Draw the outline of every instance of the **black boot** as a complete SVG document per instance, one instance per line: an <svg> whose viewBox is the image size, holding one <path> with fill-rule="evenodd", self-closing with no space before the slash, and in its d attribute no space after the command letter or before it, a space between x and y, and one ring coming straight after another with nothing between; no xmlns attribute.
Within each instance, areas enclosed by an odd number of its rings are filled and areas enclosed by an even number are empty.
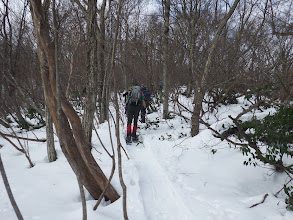
<svg viewBox="0 0 293 220"><path fill-rule="evenodd" d="M126 144L131 144L132 143L131 136L129 135L127 135L126 140Z"/></svg>
<svg viewBox="0 0 293 220"><path fill-rule="evenodd" d="M134 142L138 142L138 136L136 134L132 133L132 141Z"/></svg>

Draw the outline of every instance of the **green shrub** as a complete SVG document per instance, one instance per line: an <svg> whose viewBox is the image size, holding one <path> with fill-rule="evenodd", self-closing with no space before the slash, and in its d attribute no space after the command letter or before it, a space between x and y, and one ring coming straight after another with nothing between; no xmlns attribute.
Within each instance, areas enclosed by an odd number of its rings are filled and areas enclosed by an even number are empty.
<svg viewBox="0 0 293 220"><path fill-rule="evenodd" d="M244 161L244 165L252 165L256 166L258 161L274 166L276 172L286 172L291 180L292 179L293 171L293 166L284 164L284 158L293 158L293 109L291 105L286 107L280 107L275 114L267 116L261 120L254 117L249 121L242 122L242 121L235 122L236 127L231 127L222 134L222 137L226 138L234 134L241 141L245 141L248 145L241 145L240 149L244 155L249 156L248 160ZM288 209L293 210L293 187L290 181L284 186L284 191L288 197L286 199Z"/></svg>

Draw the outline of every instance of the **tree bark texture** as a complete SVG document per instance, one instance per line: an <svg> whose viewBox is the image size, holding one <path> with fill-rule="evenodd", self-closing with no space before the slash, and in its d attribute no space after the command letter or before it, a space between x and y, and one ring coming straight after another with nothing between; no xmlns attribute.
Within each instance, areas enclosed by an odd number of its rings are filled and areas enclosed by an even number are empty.
<svg viewBox="0 0 293 220"><path fill-rule="evenodd" d="M170 58L169 56L170 52L168 52L169 48L168 49L169 39L169 28L170 8L170 0L163 0L164 16L164 24L163 43L163 118L167 119L169 114L168 107L169 90L168 85L168 61Z"/></svg>
<svg viewBox="0 0 293 220"><path fill-rule="evenodd" d="M97 90L97 33L96 35L97 29L97 0L88 1L88 7L86 17L87 15L87 80L88 78L86 89L86 98L85 102L84 113L82 121L82 125L85 132L85 136L88 144L90 147L91 142L93 127L94 115L96 110Z"/></svg>
<svg viewBox="0 0 293 220"><path fill-rule="evenodd" d="M105 53L105 18L106 20L105 14L106 4L106 0L103 0L101 7L99 11L99 25L98 32L97 48L98 56L98 73L99 77L98 84L99 92L98 90L99 99L98 97L99 109L99 119L100 123L102 123L106 120L108 119L108 107L107 105L106 86L104 83L106 78L106 74Z"/></svg>
<svg viewBox="0 0 293 220"><path fill-rule="evenodd" d="M46 127L46 129L47 145L47 149L48 161L51 162L55 161L57 160L57 156L54 143L53 123L53 122L52 118L51 113L47 106L45 108Z"/></svg>
<svg viewBox="0 0 293 220"><path fill-rule="evenodd" d="M62 150L66 151L72 160L77 164L78 170L75 167L71 160L68 161L75 173L79 170L81 171L80 176L83 184L94 198L98 199L107 182L107 179L103 172L95 160L91 153L87 143L80 119L76 112L66 99L64 94L62 92L60 100L62 111L59 119L62 126L62 142L64 145ZM47 103L50 108L57 134L59 133L59 129L57 121L57 98L56 89L55 66L55 57L54 46L50 37L50 33L48 21L44 19L44 9L40 0L30 0L31 6L31 13L38 45L38 54L41 65L41 73L42 81ZM112 202L117 200L120 197L111 185L107 191L106 195Z"/></svg>

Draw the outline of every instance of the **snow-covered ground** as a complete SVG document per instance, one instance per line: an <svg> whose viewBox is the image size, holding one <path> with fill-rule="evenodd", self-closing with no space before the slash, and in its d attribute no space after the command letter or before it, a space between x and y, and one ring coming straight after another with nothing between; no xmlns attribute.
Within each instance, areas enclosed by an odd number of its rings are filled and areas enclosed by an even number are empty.
<svg viewBox="0 0 293 220"><path fill-rule="evenodd" d="M139 131L144 143L126 145L123 136L121 141L129 157L129 161L122 150L124 180L127 186L127 208L129 219L134 220L197 220L258 220L262 219L271 220L293 220L293 212L286 210L285 195L280 193L277 199L274 195L282 186L285 181L286 175L274 172L268 168L248 166L243 165L244 157L240 151L214 137L211 131L202 125L200 134L195 137L190 137L190 123L179 117L166 121L162 119L160 111L147 115L150 122L159 120L159 124L153 123L147 130L144 124L139 124ZM55 142L58 155L58 161L52 163L48 163L45 143L32 142L26 143L35 166L30 168L25 156L17 151L7 142L0 137L0 144L3 146L0 151L13 194L25 220L53 220L82 220L82 208L77 181L75 176L59 147L57 137ZM112 205L104 201L96 211L92 211L96 201L86 192L88 220L98 219L107 220L123 219L122 206L122 197ZM220 130L223 124L232 123L227 119L228 115L235 115L241 111L242 103L228 106L222 106L218 111L216 117L211 114L207 118L214 128ZM0 220L12 220L17 219L9 200L2 179L0 185ZM93 154L99 164L108 176L111 170L111 160L103 150L95 133L93 133L93 141L94 145ZM107 122L98 126L98 132L107 148L111 149ZM44 128L28 133L23 136L43 138L47 137ZM117 171L116 170L112 183L121 196L122 192ZM265 194L269 194L264 203L252 208L250 206L263 200ZM121 133L125 133L125 117L124 124L121 124ZM113 122L111 124L112 134L114 134ZM7 132L2 126L1 132ZM173 110L172 104L169 110ZM262 116L268 113L269 109ZM181 100L187 104L186 100Z"/></svg>

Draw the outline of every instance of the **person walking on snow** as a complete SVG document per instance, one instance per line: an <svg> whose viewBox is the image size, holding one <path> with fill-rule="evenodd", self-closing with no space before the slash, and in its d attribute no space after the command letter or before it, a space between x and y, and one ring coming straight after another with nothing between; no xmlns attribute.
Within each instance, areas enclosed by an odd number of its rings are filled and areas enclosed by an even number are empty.
<svg viewBox="0 0 293 220"><path fill-rule="evenodd" d="M134 86L130 92L126 102L127 108L127 132L126 143L128 144L132 142L132 141L137 143L138 139L136 132L137 130L137 125L139 113L141 108L141 106L142 104L144 108L146 108L146 104L145 102L143 92L142 94L140 86ZM131 128L132 120L134 121L133 126L132 132L131 133Z"/></svg>

